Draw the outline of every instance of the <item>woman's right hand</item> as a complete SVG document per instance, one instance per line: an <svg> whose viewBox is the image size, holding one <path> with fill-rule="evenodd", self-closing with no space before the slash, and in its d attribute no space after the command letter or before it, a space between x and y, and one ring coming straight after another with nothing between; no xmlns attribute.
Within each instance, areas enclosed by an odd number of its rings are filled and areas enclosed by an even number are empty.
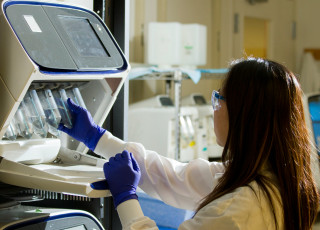
<svg viewBox="0 0 320 230"><path fill-rule="evenodd" d="M83 142L87 147L93 151L95 148L102 135L103 135L106 130L105 130L97 125L95 123L89 111L77 105L69 98L68 98L67 102L69 109L70 109L73 121L73 125L70 129L66 127L61 123L59 125L58 130L60 130L66 133L77 140Z"/></svg>

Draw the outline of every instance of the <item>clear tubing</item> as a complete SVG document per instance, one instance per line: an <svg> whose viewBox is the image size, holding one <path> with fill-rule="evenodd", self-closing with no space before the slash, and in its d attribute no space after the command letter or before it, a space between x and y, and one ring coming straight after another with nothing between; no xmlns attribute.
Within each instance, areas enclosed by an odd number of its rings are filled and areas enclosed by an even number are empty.
<svg viewBox="0 0 320 230"><path fill-rule="evenodd" d="M34 131L33 128L32 122L30 118L31 117L29 112L26 108L24 101L22 101L14 117L16 121L16 125L19 131L19 134L23 137L27 139L30 139L32 136Z"/></svg>
<svg viewBox="0 0 320 230"><path fill-rule="evenodd" d="M24 101L26 105L26 107L30 113L30 117L34 129L34 133L38 135L43 138L47 137L48 127L46 120L45 114L44 112L38 96L35 90L30 90L26 95L24 99Z"/></svg>
<svg viewBox="0 0 320 230"><path fill-rule="evenodd" d="M64 125L64 126L68 128L72 128L72 118L71 113L68 107L67 102L67 98L68 98L65 90L64 89L61 89L57 90L53 90L52 92L56 103L61 117L61 121Z"/></svg>
<svg viewBox="0 0 320 230"><path fill-rule="evenodd" d="M52 93L50 89L46 89L38 92L39 98L45 114L46 120L49 126L49 132L55 136L59 136L60 134L59 130L57 129L61 120L61 115L60 115L58 107Z"/></svg>

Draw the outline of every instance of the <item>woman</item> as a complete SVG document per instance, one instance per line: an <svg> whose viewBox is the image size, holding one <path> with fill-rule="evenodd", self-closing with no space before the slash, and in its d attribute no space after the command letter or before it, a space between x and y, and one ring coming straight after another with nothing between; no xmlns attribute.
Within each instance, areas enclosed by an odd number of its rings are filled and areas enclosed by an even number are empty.
<svg viewBox="0 0 320 230"><path fill-rule="evenodd" d="M141 144L123 142L94 124L90 115L87 111L69 101L69 105L74 114L74 127L70 130L60 125L60 129L84 143L98 154L111 159L103 168L124 229L156 229L155 223L143 214L139 205L135 191L137 185L150 195L178 208L196 210L193 218L182 223L178 229L311 229L317 213L319 197L311 172L310 165L311 144L305 122L301 88L294 75L282 65L272 61L251 58L233 63L219 92L214 91L212 97L214 113L214 128L218 144L224 147L221 163L197 159L185 164L163 157L156 153L145 149ZM126 149L122 154L113 155Z"/></svg>

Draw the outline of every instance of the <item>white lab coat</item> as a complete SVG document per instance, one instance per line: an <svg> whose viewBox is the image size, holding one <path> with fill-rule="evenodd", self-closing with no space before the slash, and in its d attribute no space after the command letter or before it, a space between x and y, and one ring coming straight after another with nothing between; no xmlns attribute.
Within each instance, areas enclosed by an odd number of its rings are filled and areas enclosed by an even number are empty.
<svg viewBox="0 0 320 230"><path fill-rule="evenodd" d="M135 143L127 143L113 136L107 131L100 140L95 150L96 153L108 158L126 149L132 153L137 161L141 170L141 178L139 186L142 190L152 197L160 199L168 204L181 209L195 210L203 198L212 191L218 180L224 171L224 167L221 163L215 162L211 162L201 159L197 159L187 163L182 163L162 156L153 151L146 150L141 144ZM226 229L230 230L235 229L275 229L273 214L270 208L266 197L255 181L250 184L253 189L246 186L237 189L233 192L223 196L213 201L203 208L191 219L184 222L179 226L179 230L190 230L199 229L203 230L216 229ZM119 205L117 209L123 228L124 229L158 229L154 221L149 218L144 216L137 200L129 200ZM277 218L280 230L283 229L283 221L281 204L277 188L276 193L272 193Z"/></svg>

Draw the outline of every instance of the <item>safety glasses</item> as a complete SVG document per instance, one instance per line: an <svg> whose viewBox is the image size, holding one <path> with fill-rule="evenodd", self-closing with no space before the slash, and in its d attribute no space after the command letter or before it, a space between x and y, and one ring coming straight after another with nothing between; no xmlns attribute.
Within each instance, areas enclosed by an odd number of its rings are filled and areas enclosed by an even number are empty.
<svg viewBox="0 0 320 230"><path fill-rule="evenodd" d="M211 98L211 102L213 107L213 110L216 111L220 109L221 107L220 100L224 100L224 101L226 100L224 96L223 98L222 94L221 96L218 91L213 90Z"/></svg>

